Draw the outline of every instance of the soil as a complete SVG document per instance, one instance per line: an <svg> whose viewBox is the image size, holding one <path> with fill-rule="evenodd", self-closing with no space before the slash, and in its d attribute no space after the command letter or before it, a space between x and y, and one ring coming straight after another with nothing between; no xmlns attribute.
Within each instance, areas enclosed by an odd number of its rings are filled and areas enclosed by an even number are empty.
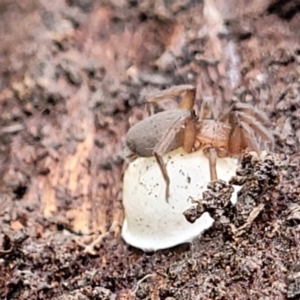
<svg viewBox="0 0 300 300"><path fill-rule="evenodd" d="M195 0L155 1L114 0L110 1L80 0L53 1L39 0L2 0L0 6L0 108L0 168L1 172L0 223L0 299L268 299L296 299L300 297L299 252L300 234L300 156L299 152L300 130L300 5L298 1L253 1L247 5L242 1L231 0L227 6L227 25L231 32L231 38L240 59L238 66L242 80L237 93L240 100L260 107L270 118L275 139L274 151L285 166L265 197L266 202L246 230L235 239L217 223L202 236L191 243L167 250L146 254L125 244L119 234L123 219L122 198L122 177L126 164L122 157L121 144L129 127L128 120L135 121L141 117L146 92L163 89L178 84L197 84L201 75L198 57L205 53L205 45L197 34L204 24L202 12L204 2ZM220 7L227 2L218 0Z"/></svg>

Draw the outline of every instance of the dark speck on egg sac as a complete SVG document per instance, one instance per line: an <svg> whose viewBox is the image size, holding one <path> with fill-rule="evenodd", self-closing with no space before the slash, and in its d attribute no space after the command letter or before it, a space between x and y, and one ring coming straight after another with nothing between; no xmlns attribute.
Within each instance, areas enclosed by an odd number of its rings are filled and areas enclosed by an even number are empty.
<svg viewBox="0 0 300 300"><path fill-rule="evenodd" d="M189 184L191 181L191 177L187 176L187 183Z"/></svg>

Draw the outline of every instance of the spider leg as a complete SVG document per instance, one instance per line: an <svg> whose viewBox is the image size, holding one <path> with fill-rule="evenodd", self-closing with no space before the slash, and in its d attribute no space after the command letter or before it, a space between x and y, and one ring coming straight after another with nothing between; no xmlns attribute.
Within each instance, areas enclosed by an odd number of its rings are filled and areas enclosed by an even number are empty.
<svg viewBox="0 0 300 300"><path fill-rule="evenodd" d="M264 125L271 125L270 121L265 113L256 108L249 104L245 103L235 103L232 105L219 116L218 120L222 122L228 120L229 115L232 114L236 113L245 115L249 116L253 116L256 121L261 123Z"/></svg>
<svg viewBox="0 0 300 300"><path fill-rule="evenodd" d="M242 144L242 140L241 127L238 123L234 125L231 131L229 138L228 147L229 151L232 155L236 155L241 153Z"/></svg>
<svg viewBox="0 0 300 300"><path fill-rule="evenodd" d="M210 169L211 181L216 181L218 179L217 176L216 166L217 154L215 148L210 148L208 153L209 165Z"/></svg>
<svg viewBox="0 0 300 300"><path fill-rule="evenodd" d="M195 102L195 100L196 90L194 86L193 88L185 91L179 96L181 96L181 100L179 104L179 107L180 109L191 110L193 109Z"/></svg>
<svg viewBox="0 0 300 300"><path fill-rule="evenodd" d="M163 176L166 183L166 191L165 193L166 201L167 203L169 198L170 180L169 175L168 175L165 163L164 162L161 155L156 152L154 152L154 155L159 166L161 170Z"/></svg>
<svg viewBox="0 0 300 300"><path fill-rule="evenodd" d="M199 120L201 121L205 119L212 119L213 117L213 108L212 110L213 104L213 97L207 96L205 97L203 97L203 99L200 110L199 116Z"/></svg>
<svg viewBox="0 0 300 300"><path fill-rule="evenodd" d="M229 120L230 116L232 113L234 107L233 105L231 106L222 113L219 114L217 120L221 122L227 122Z"/></svg>
<svg viewBox="0 0 300 300"><path fill-rule="evenodd" d="M242 112L235 112L242 121L250 126L254 132L258 134L261 138L272 145L272 148L274 145L274 139L272 134L265 126L252 116Z"/></svg>
<svg viewBox="0 0 300 300"><path fill-rule="evenodd" d="M194 120L193 118L190 118L186 119L184 131L183 142L183 148L186 152L190 153L192 150L195 143L196 133L196 129L195 125Z"/></svg>
<svg viewBox="0 0 300 300"><path fill-rule="evenodd" d="M259 152L259 146L257 142L252 133L251 127L246 123L242 121L240 122L241 126L241 133L244 144L244 149L246 149L246 148L251 151Z"/></svg>
<svg viewBox="0 0 300 300"><path fill-rule="evenodd" d="M205 154L209 161L210 176L211 180L212 181L216 181L218 178L216 168L217 157L217 153L215 148L208 145L207 147L203 149L204 154Z"/></svg>
<svg viewBox="0 0 300 300"><path fill-rule="evenodd" d="M174 142L177 134L182 130L184 130L184 136L182 141L179 142L182 144L175 145L179 147L182 146L187 150L191 151L192 149L195 138L195 133L194 121L191 115L187 117L181 117L177 119L168 131L162 138L160 142L156 144L153 150L153 153L160 168L163 176L166 183L166 200L168 203L170 184L170 180L169 176L167 172L166 166L163 160L162 155L176 148L170 149L170 145Z"/></svg>
<svg viewBox="0 0 300 300"><path fill-rule="evenodd" d="M238 118L239 117L235 115L231 118L232 128L233 128L230 134L229 141L229 152L234 155L239 155L244 150L252 150L258 152L259 150L259 146L254 136L253 135L253 131L251 127L246 123L242 121Z"/></svg>
<svg viewBox="0 0 300 300"><path fill-rule="evenodd" d="M252 116L254 116L256 120L265 125L270 125L271 123L269 119L266 114L262 111L249 104L245 103L236 103L232 106L234 106L233 110L239 111L245 114Z"/></svg>
<svg viewBox="0 0 300 300"><path fill-rule="evenodd" d="M149 115L153 115L153 104L157 103L161 101L180 96L181 98L180 105L179 103L179 108L183 109L192 110L194 105L195 96L196 90L194 86L192 85L177 85L179 86L174 86L170 88L163 91L161 91L148 95L146 102L146 109Z"/></svg>

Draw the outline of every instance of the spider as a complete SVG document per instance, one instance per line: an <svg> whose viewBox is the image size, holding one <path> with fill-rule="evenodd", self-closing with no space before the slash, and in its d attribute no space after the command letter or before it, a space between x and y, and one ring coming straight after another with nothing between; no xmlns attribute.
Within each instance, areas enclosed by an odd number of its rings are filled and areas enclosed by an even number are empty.
<svg viewBox="0 0 300 300"><path fill-rule="evenodd" d="M157 162L160 168L166 184L166 199L168 202L170 181L162 155L181 147L188 153L202 149L204 154L209 160L210 175L211 181L217 180L216 163L217 157L224 157L228 156L235 157L239 156L243 150L250 150L258 152L260 147L259 139L273 145L274 142L272 132L267 128L270 123L267 117L263 112L249 104L241 103L233 103L225 112L214 113L214 102L212 97L204 97L198 116L196 114L194 109L196 89L191 85L180 85L175 86L153 95L146 100L146 107L150 116L131 127L127 133L123 147L125 157L131 162L138 157L148 157L155 156ZM178 108L164 111L155 114L150 110L151 106L165 100L176 96L181 98Z"/></svg>

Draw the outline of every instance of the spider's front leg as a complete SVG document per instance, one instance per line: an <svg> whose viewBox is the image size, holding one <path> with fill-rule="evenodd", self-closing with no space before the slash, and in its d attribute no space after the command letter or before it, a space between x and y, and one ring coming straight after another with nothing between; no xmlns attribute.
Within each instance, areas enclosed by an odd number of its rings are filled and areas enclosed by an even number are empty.
<svg viewBox="0 0 300 300"><path fill-rule="evenodd" d="M210 175L211 181L215 181L218 180L217 172L216 169L217 157L217 153L216 149L212 146L211 145L207 145L203 148L203 152L208 159L209 163Z"/></svg>

